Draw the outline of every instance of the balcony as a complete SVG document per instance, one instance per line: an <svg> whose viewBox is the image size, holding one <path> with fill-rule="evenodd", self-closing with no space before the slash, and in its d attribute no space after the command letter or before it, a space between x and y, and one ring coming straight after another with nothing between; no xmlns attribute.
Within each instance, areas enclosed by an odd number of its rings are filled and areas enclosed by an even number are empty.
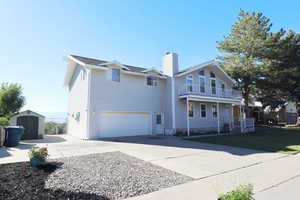
<svg viewBox="0 0 300 200"><path fill-rule="evenodd" d="M241 91L235 90L236 89L231 89L217 88L219 87L213 88L208 85L204 86L206 87L201 89L199 84L188 85L186 84L179 88L179 97L181 97L187 95L202 96L206 97L223 98L237 100L241 100L242 98L242 96Z"/></svg>

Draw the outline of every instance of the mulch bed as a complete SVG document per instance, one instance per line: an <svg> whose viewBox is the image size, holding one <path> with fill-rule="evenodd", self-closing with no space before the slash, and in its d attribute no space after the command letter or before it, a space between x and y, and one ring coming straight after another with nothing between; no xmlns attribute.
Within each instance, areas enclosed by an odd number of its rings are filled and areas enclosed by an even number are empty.
<svg viewBox="0 0 300 200"><path fill-rule="evenodd" d="M28 162L13 163L0 165L0 199L4 199L8 200L13 199L71 199L122 199L152 192L164 188L184 183L194 179L152 164L120 152L108 152L110 153L93 154L82 156L77 156L50 160L49 165L39 169L30 167Z"/></svg>

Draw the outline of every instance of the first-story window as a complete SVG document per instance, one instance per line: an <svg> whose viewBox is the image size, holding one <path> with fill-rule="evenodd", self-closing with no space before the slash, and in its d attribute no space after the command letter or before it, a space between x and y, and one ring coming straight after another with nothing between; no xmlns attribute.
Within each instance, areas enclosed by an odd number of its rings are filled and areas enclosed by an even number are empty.
<svg viewBox="0 0 300 200"><path fill-rule="evenodd" d="M189 103L189 110L188 108L189 114L188 112L189 116L190 117L192 117L190 118L194 117L194 113L193 104L191 103Z"/></svg>
<svg viewBox="0 0 300 200"><path fill-rule="evenodd" d="M217 105L212 105L212 114L213 118L218 118L218 114Z"/></svg>
<svg viewBox="0 0 300 200"><path fill-rule="evenodd" d="M200 117L202 118L206 118L206 105L205 104L201 104L200 107Z"/></svg>
<svg viewBox="0 0 300 200"><path fill-rule="evenodd" d="M158 125L162 124L162 115L161 114L157 114L156 117L156 124Z"/></svg>
<svg viewBox="0 0 300 200"><path fill-rule="evenodd" d="M111 69L112 75L112 81L119 82L120 82L120 69Z"/></svg>
<svg viewBox="0 0 300 200"><path fill-rule="evenodd" d="M158 85L158 81L157 77L152 75L148 75L146 78L147 85L150 86L157 86Z"/></svg>

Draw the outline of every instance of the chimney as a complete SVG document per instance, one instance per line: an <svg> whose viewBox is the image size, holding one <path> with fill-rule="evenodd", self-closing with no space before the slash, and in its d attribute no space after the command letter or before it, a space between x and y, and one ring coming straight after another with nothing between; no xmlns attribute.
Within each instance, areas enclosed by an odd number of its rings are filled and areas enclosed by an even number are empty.
<svg viewBox="0 0 300 200"><path fill-rule="evenodd" d="M167 52L163 57L163 62L162 66L163 68L163 72L166 76L167 75L171 77L175 77L174 76L178 71L178 55L175 53Z"/></svg>

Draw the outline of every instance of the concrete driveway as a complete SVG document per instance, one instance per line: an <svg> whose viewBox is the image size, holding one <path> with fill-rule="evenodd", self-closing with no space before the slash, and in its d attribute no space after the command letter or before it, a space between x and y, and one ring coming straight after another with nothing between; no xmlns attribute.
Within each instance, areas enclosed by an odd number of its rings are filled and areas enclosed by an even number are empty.
<svg viewBox="0 0 300 200"><path fill-rule="evenodd" d="M145 195L134 198L132 199L185 199L196 200L215 199L220 193L228 191L236 187L241 184L251 183L255 186L256 199L282 199L278 194L287 191L289 195L300 195L296 186L300 179L300 156L290 156L283 154L265 152L232 147L187 141L174 137L158 137L154 136L142 137L135 137L89 141L79 140L66 135L61 136L48 136L42 140L26 141L16 148L0 149L0 163L23 161L28 160L26 151L34 146L47 146L50 154L52 158L115 151L120 151L160 166L194 178L194 181L181 185L165 189Z"/></svg>

